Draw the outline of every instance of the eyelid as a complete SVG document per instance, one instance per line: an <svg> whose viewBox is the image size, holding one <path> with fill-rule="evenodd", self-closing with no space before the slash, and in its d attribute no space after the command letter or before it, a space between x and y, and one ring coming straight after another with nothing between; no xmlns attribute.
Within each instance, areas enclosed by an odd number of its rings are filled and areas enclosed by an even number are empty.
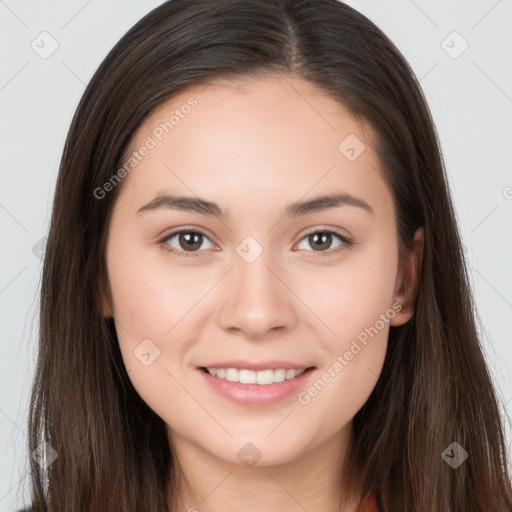
<svg viewBox="0 0 512 512"><path fill-rule="evenodd" d="M329 249L325 251L318 251L308 250L307 252L314 257L321 256L327 257L338 253L349 248L355 244L351 236L343 235L338 228L333 228L325 226L316 226L302 234L299 240L294 246L301 242L310 235L317 233L328 233L336 236L340 239L342 243L333 249ZM185 226L169 233L159 239L158 243L167 251L180 256L188 257L200 255L205 250L191 251L186 251L177 249L168 245L167 242L175 236L184 233L194 233L199 234L208 239L214 245L216 243L211 240L211 236L205 232L202 228L198 228ZM215 252L219 249L213 249Z"/></svg>
<svg viewBox="0 0 512 512"><path fill-rule="evenodd" d="M173 235L178 234L184 232L192 232L199 233L209 238L215 238L207 229L198 227L193 225L187 225L183 226L172 229L174 228L167 229L162 232L167 233L160 238L167 238Z"/></svg>
<svg viewBox="0 0 512 512"><path fill-rule="evenodd" d="M316 233L321 232L326 232L333 233L345 239L350 240L353 236L345 230L334 226L324 225L319 225L305 231L301 236L300 241L306 236ZM347 234L343 234L342 232L343 231Z"/></svg>
<svg viewBox="0 0 512 512"><path fill-rule="evenodd" d="M164 250L179 256L183 256L187 257L200 255L200 253L205 252L204 250L196 251L187 251L179 250L167 244L169 240L177 235L184 233L194 233L199 234L208 239L212 244L217 245L212 239L211 235L207 234L203 229L193 227L189 227L185 226L170 232L162 237L158 240L158 244L164 248Z"/></svg>
<svg viewBox="0 0 512 512"><path fill-rule="evenodd" d="M307 250L308 256L315 258L318 257L322 257L327 258L331 256L334 256L350 248L356 244L352 237L342 234L338 228L333 228L325 226L317 226L309 230L303 234L297 243L301 242L310 235L318 233L327 233L336 236L341 240L341 244L333 249L329 249L325 251L319 251Z"/></svg>

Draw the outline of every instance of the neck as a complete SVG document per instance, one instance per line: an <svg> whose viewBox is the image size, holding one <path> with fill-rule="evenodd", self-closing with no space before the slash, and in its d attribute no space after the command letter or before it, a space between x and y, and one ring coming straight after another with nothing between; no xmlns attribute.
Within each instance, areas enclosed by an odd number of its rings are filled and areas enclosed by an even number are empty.
<svg viewBox="0 0 512 512"><path fill-rule="evenodd" d="M277 465L247 467L220 459L172 431L169 435L173 456L177 463L173 465L176 481L169 511L174 512L220 512L240 510L247 512L259 512L263 510L270 512L300 512L305 510L319 512L356 512L359 496L350 495L341 487L343 479L342 467L352 432L351 421L345 428L321 444L306 448L299 456L290 461ZM345 499L345 505L341 506L342 499Z"/></svg>

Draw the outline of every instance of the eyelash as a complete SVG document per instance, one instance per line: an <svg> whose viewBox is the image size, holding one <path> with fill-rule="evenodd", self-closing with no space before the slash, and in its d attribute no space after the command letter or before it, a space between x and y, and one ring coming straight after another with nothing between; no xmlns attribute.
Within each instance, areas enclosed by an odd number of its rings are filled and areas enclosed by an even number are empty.
<svg viewBox="0 0 512 512"><path fill-rule="evenodd" d="M337 236L341 240L342 244L332 250L320 251L312 251L312 257L327 257L332 256L340 252L353 246L356 243L335 231L321 229L310 232L304 235L300 242L309 236L316 234L328 234ZM178 250L170 246L167 242L175 236L185 233L199 234L208 239L208 236L200 231L188 229L184 229L170 233L159 241L164 250L165 250L180 257L193 257L198 256L201 251L186 251Z"/></svg>

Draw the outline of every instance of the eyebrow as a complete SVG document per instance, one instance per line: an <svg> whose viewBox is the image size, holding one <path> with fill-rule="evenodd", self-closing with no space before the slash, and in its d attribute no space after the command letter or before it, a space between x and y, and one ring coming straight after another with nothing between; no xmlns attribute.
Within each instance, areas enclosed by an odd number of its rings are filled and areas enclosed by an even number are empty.
<svg viewBox="0 0 512 512"><path fill-rule="evenodd" d="M182 196L167 194L159 194L152 200L137 210L137 213L141 213L163 209L170 209L194 212L204 215L216 217L220 219L226 219L230 216L227 211L223 209L216 203L196 197ZM374 211L365 201L361 199L346 193L340 193L338 194L325 194L306 201L299 201L289 204L283 212L283 216L289 215L295 217L306 215L345 205L359 208L373 215Z"/></svg>

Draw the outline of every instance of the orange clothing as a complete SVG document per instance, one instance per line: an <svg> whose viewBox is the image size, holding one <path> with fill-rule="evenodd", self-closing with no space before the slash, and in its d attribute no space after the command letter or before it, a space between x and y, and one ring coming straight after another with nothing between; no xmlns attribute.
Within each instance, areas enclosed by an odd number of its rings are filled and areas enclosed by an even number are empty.
<svg viewBox="0 0 512 512"><path fill-rule="evenodd" d="M376 499L374 495L369 495L367 498L361 505L358 509L357 512L379 512Z"/></svg>

